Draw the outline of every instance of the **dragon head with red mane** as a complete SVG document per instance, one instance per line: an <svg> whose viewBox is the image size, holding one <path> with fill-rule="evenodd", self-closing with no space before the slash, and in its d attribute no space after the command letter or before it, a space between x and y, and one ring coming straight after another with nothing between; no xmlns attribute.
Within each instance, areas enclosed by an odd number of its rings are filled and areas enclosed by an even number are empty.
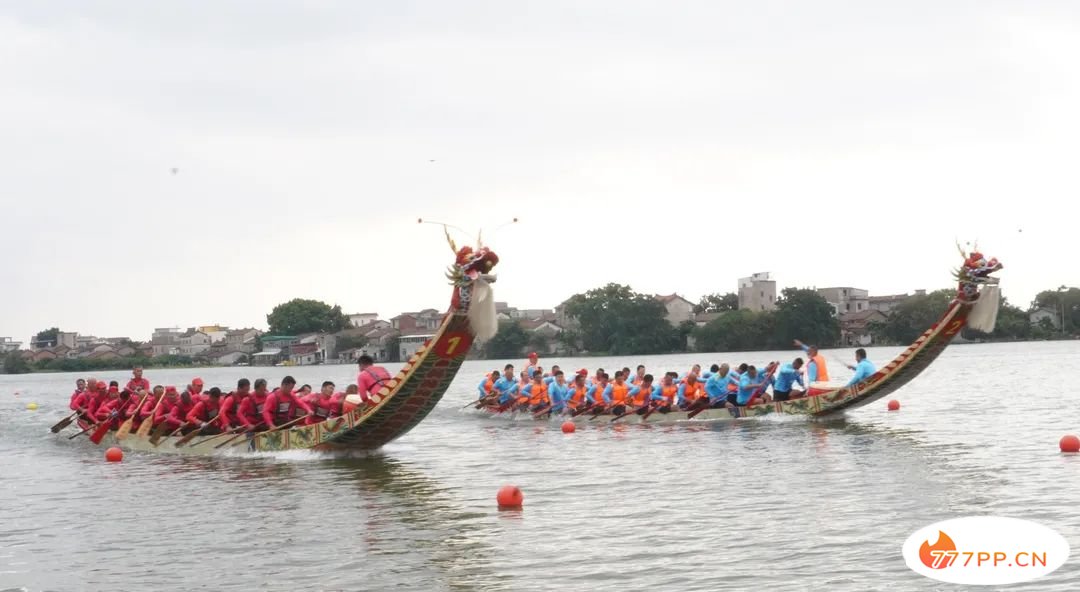
<svg viewBox="0 0 1080 592"><path fill-rule="evenodd" d="M969 254L957 245L964 260L962 266L954 272L954 278L959 282L958 297L968 301L977 299L980 285L998 283L998 278L992 277L993 273L1002 269L1004 265L995 258L987 258L975 247Z"/></svg>

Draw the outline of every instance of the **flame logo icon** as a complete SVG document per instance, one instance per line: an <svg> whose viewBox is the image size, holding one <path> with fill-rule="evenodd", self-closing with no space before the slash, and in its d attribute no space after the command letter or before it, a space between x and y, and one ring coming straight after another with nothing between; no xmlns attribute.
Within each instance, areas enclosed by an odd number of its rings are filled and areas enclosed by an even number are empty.
<svg viewBox="0 0 1080 592"><path fill-rule="evenodd" d="M937 542L932 546L928 540L923 543L919 550L919 555L922 562L926 567L933 569L942 569L948 567L955 560L955 556L951 557L942 554L939 552L955 552L956 548L955 544L951 538L940 529Z"/></svg>

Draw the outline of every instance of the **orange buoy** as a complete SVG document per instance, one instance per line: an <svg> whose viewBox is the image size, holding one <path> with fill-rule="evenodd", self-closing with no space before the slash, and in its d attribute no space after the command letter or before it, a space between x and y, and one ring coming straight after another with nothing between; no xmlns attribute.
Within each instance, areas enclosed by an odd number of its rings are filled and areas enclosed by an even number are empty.
<svg viewBox="0 0 1080 592"><path fill-rule="evenodd" d="M497 496L497 501L500 508L521 508L523 500L523 495L520 489L516 486L510 485L506 485L499 489Z"/></svg>
<svg viewBox="0 0 1080 592"><path fill-rule="evenodd" d="M887 405L887 409L890 411L897 411L900 409L900 405L899 401L895 400L890 400Z"/></svg>
<svg viewBox="0 0 1080 592"><path fill-rule="evenodd" d="M1075 453L1080 452L1080 439L1075 435L1068 434L1062 437L1059 443L1060 449L1062 452L1071 453Z"/></svg>
<svg viewBox="0 0 1080 592"><path fill-rule="evenodd" d="M118 462L122 461L123 457L123 451L118 447L111 447L106 450L105 455L105 459L109 462Z"/></svg>
<svg viewBox="0 0 1080 592"><path fill-rule="evenodd" d="M563 433L572 433L576 431L576 424L572 421L567 420L562 424L561 428Z"/></svg>

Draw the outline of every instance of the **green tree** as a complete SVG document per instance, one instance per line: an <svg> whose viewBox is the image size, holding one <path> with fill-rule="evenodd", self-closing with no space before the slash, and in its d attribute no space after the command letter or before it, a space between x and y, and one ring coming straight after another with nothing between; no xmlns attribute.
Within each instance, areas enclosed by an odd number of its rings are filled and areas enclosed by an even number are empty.
<svg viewBox="0 0 1080 592"><path fill-rule="evenodd" d="M368 339L362 335L353 335L343 334L336 337L336 348L338 352L350 349L361 348L368 344Z"/></svg>
<svg viewBox="0 0 1080 592"><path fill-rule="evenodd" d="M531 332L529 335L527 344L530 350L538 352L547 352L549 348L551 340L547 335L541 333Z"/></svg>
<svg viewBox="0 0 1080 592"><path fill-rule="evenodd" d="M584 348L593 352L605 352L615 355L636 355L664 353L678 349L678 333L666 320L666 309L663 304L651 296L634 292L629 286L611 283L605 286L572 296L568 301L565 310L568 315L577 319Z"/></svg>
<svg viewBox="0 0 1080 592"><path fill-rule="evenodd" d="M498 331L484 346L485 357L492 359L507 359L519 357L529 342L530 336L515 320L500 322Z"/></svg>
<svg viewBox="0 0 1080 592"><path fill-rule="evenodd" d="M775 331L768 346L775 348L787 348L796 339L826 347L834 345L840 340L840 328L838 320L833 316L833 308L822 296L812 289L785 288L777 302L777 309L775 313Z"/></svg>
<svg viewBox="0 0 1080 592"><path fill-rule="evenodd" d="M694 308L694 313L707 313L724 312L738 310L739 306L737 294L729 292L725 294L715 293L702 296L698 303Z"/></svg>
<svg viewBox="0 0 1080 592"><path fill-rule="evenodd" d="M345 329L349 326L349 318L343 314L340 306L336 305L332 307L324 302L305 299L294 299L288 302L277 305L267 317L270 333L277 335L298 335L306 333L321 332L335 333Z"/></svg>
<svg viewBox="0 0 1080 592"><path fill-rule="evenodd" d="M60 331L56 326L39 332L35 336L33 345L40 347L52 347L58 345L59 333Z"/></svg>
<svg viewBox="0 0 1080 592"><path fill-rule="evenodd" d="M1062 286L1054 290L1045 290L1037 294L1031 308L1034 309L1045 308L1053 312L1060 317L1064 315L1064 334L1074 334L1080 327L1080 288L1068 288Z"/></svg>
<svg viewBox="0 0 1080 592"><path fill-rule="evenodd" d="M956 293L955 289L942 289L927 294L910 296L898 305L884 322L870 324L870 331L875 343L907 344L913 342L923 332L936 322L945 311Z"/></svg>
<svg viewBox="0 0 1080 592"><path fill-rule="evenodd" d="M31 371L31 365L22 357L18 351L11 351L3 358L2 369L5 374L23 374Z"/></svg>
<svg viewBox="0 0 1080 592"><path fill-rule="evenodd" d="M767 349L776 325L776 314L770 311L760 312L743 309L727 312L694 331L698 351L705 352L732 351L751 351Z"/></svg>

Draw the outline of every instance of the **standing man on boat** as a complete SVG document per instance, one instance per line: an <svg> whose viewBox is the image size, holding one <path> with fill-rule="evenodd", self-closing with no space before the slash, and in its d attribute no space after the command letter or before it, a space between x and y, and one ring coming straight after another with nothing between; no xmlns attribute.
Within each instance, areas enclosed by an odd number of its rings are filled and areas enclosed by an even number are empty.
<svg viewBox="0 0 1080 592"><path fill-rule="evenodd" d="M845 385L849 387L866 379L873 375L876 371L875 365L867 359L866 349L860 348L856 350L855 355L857 362L856 366L848 365L846 366L855 372L855 376Z"/></svg>
<svg viewBox="0 0 1080 592"><path fill-rule="evenodd" d="M139 393L143 391L150 391L150 383L147 379L143 377L143 367L134 367L132 371L133 373L133 377L126 385L125 389L133 393Z"/></svg>
<svg viewBox="0 0 1080 592"><path fill-rule="evenodd" d="M531 378L533 374L539 367L539 362L538 355L535 351L528 354L528 361L524 370L527 374L528 378Z"/></svg>
<svg viewBox="0 0 1080 592"><path fill-rule="evenodd" d="M806 365L807 371L807 386L816 382L826 382L830 379L824 357L819 352L817 346L808 346L796 338L793 343L802 349L807 355L808 360Z"/></svg>
<svg viewBox="0 0 1080 592"><path fill-rule="evenodd" d="M389 372L381 366L376 366L372 357L367 354L363 354L358 359L359 372L357 378L358 394L365 403L370 403L371 396L377 393L391 378Z"/></svg>

